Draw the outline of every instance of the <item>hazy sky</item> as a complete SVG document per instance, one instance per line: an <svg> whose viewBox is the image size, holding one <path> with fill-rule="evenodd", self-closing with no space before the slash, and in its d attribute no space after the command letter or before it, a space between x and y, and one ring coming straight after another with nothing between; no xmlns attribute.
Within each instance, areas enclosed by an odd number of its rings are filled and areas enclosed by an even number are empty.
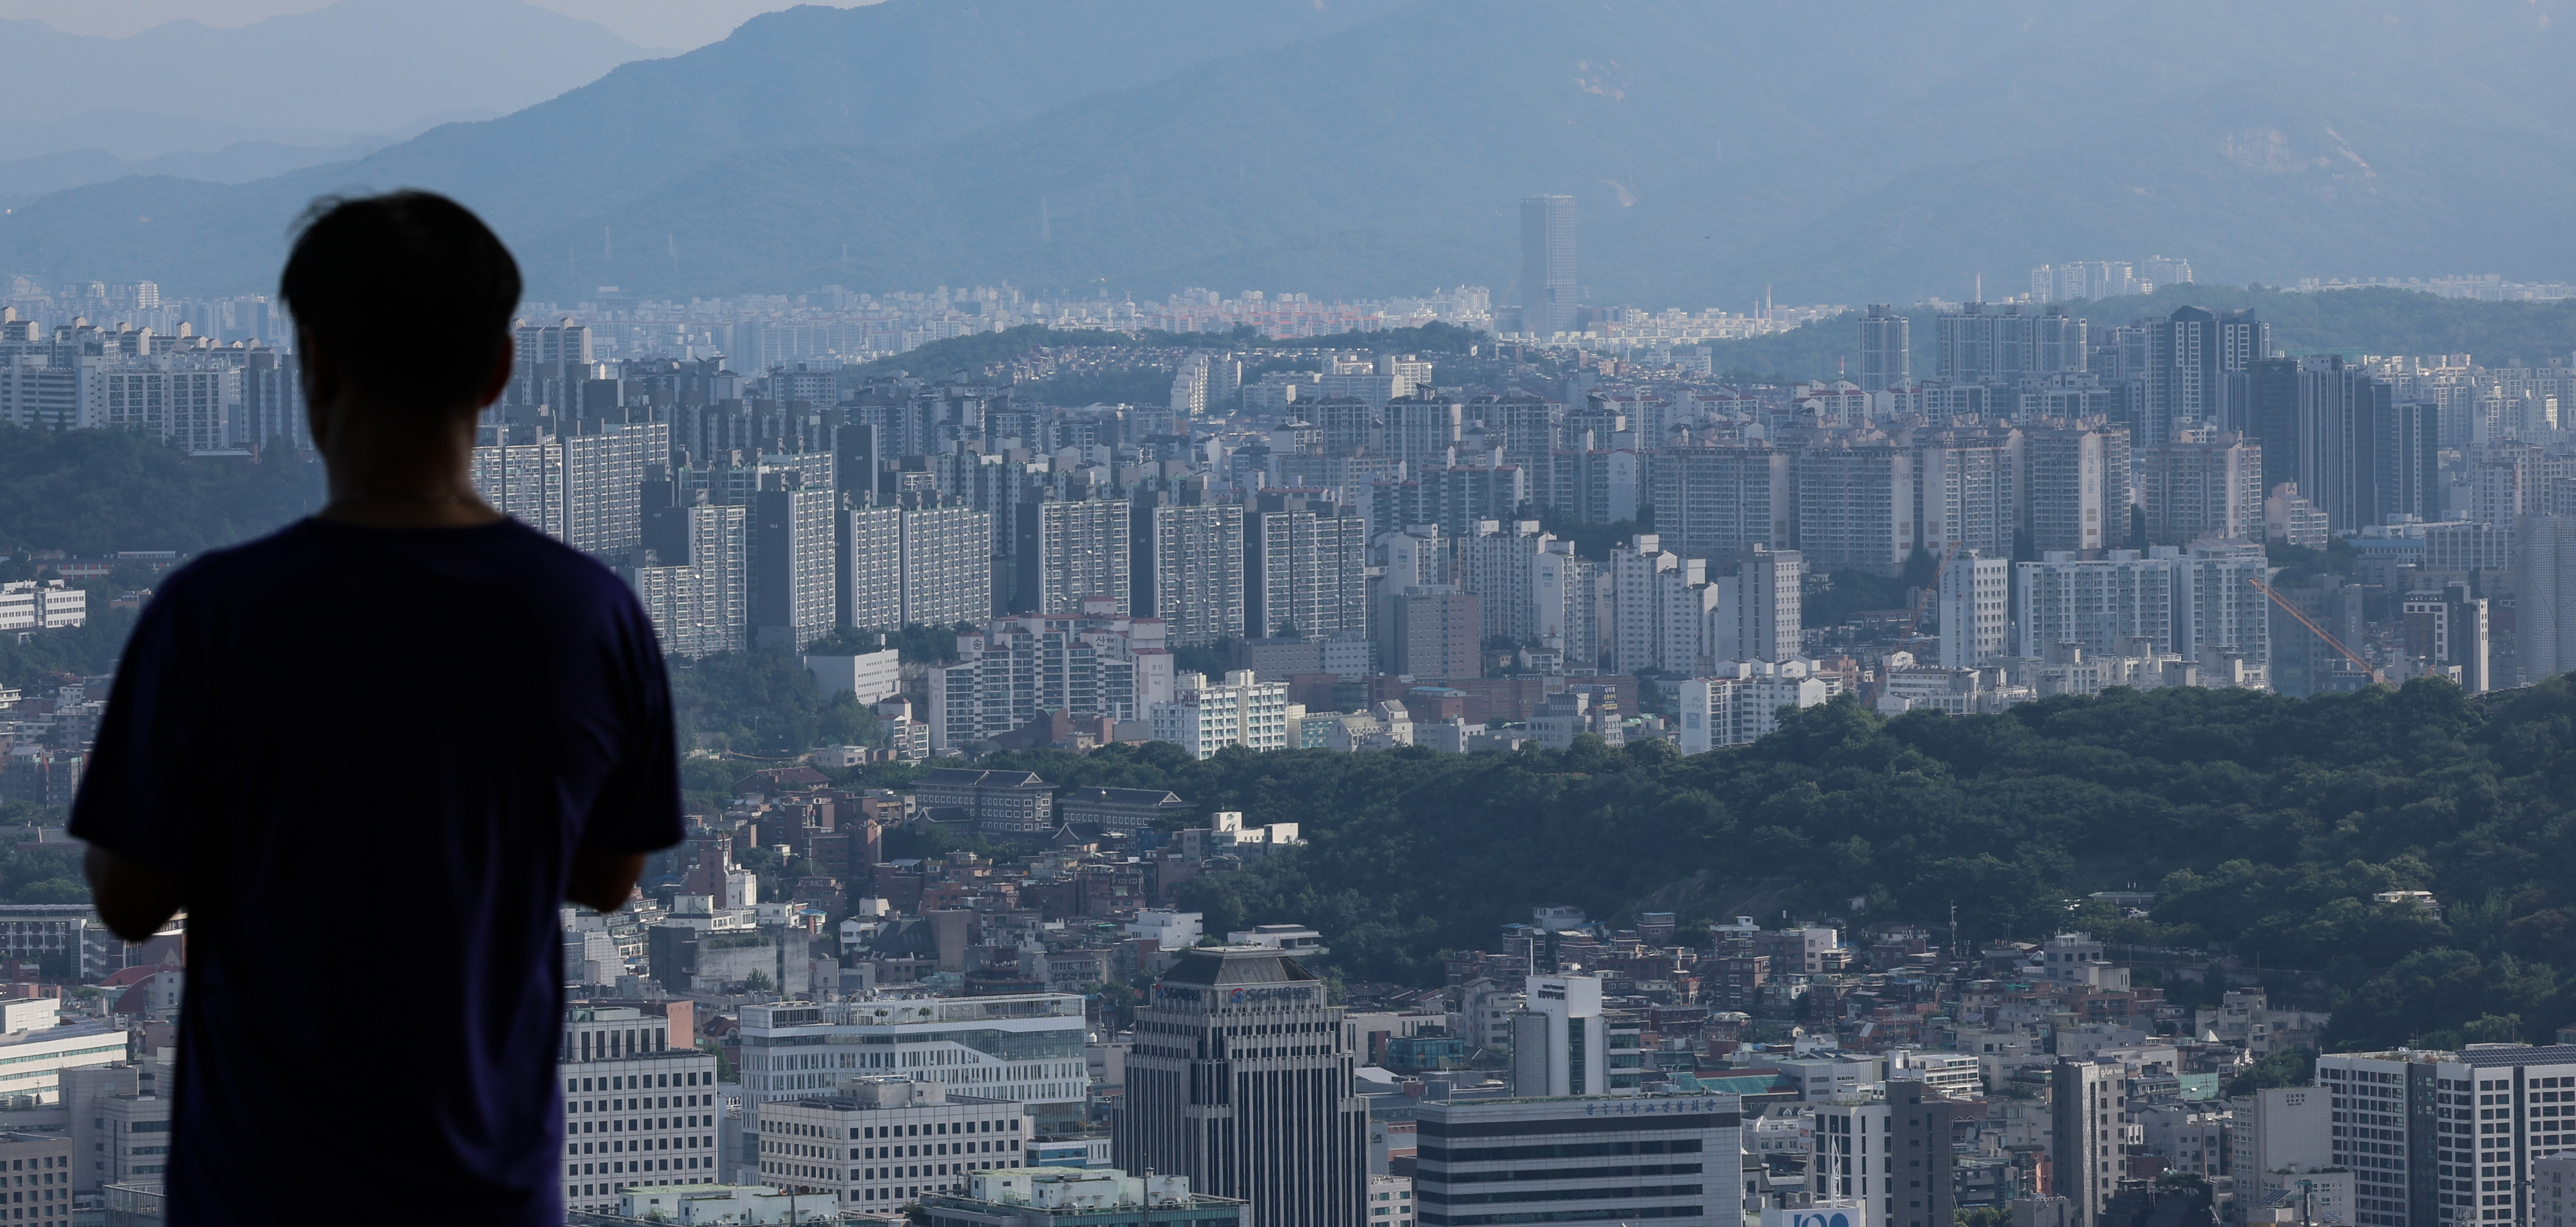
<svg viewBox="0 0 2576 1227"><path fill-rule="evenodd" d="M34 18L66 32L121 37L173 19L190 18L211 26L236 27L281 14L324 8L331 0L82 0L68 5L60 0L0 0L0 19ZM543 7L595 22L644 47L686 50L721 39L744 20L762 12L788 7L799 0L529 0Z"/></svg>

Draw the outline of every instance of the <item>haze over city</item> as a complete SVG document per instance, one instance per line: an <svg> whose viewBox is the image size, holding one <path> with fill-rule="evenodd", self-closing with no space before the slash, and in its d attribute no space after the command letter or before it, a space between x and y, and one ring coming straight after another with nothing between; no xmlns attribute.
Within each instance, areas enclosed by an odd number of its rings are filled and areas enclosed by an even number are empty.
<svg viewBox="0 0 2576 1227"><path fill-rule="evenodd" d="M2576 793L2576 284L2570 24L2557 1L1709 5L1649 0L890 0L847 8L750 0L0 0L0 601L0 1212L19 1222L849 1223L925 1227L1607 1227L2560 1227L2576 1162ZM376 1132L346 1128L350 1050L395 1058Z"/></svg>

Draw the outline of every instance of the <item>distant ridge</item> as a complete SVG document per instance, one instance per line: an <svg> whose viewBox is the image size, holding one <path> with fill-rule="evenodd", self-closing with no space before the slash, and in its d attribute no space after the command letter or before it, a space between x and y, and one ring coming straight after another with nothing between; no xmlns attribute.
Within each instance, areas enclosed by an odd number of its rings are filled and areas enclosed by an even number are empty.
<svg viewBox="0 0 2576 1227"><path fill-rule="evenodd" d="M53 277L155 278L183 293L257 289L273 277L286 220L316 191L413 183L455 193L499 224L528 267L532 298L574 300L607 283L654 296L1011 282L1161 292L1189 285L1375 295L1470 281L1503 290L1517 270L1515 199L1537 191L1575 194L1587 300L1743 310L1766 283L1786 302L1963 299L1977 274L2002 298L2039 262L2182 255L2208 280L2281 282L2303 274L2498 271L2535 280L2576 278L2576 234L2549 205L2576 190L2576 78L2563 72L2572 36L2529 6L2179 0L2078 4L1716 6L1667 0L1192 5L1173 0L895 0L856 10L798 8L751 21L728 40L673 59L627 64L594 83L497 121L446 126L362 159L232 187L138 178L59 193L0 218L0 265Z"/></svg>

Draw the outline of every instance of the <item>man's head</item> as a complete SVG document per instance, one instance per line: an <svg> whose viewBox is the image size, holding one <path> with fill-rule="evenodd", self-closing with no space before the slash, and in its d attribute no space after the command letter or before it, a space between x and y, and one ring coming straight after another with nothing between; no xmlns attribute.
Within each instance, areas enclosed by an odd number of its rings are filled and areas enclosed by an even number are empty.
<svg viewBox="0 0 2576 1227"><path fill-rule="evenodd" d="M510 320L523 287L516 262L492 231L461 205L434 193L406 190L373 197L318 199L299 222L297 238L281 278L280 293L298 328L300 352L317 419L327 402L361 404L367 413L408 415L429 426L489 404L507 378L511 352Z"/></svg>

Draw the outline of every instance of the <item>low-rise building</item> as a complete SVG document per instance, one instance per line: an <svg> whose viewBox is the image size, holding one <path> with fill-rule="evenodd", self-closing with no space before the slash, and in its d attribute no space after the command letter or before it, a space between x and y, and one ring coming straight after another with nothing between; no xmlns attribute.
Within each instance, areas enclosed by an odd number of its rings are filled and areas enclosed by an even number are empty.
<svg viewBox="0 0 2576 1227"><path fill-rule="evenodd" d="M1594 1096L1422 1102L1417 1111L1416 1198L1422 1227L1491 1223L1654 1220L1677 1227L1739 1227L1742 1220L1741 1104L1732 1094Z"/></svg>
<svg viewBox="0 0 2576 1227"><path fill-rule="evenodd" d="M924 1197L922 1204L930 1227L1175 1227L1242 1227L1249 1217L1247 1202L1191 1192L1187 1176L1166 1174L1129 1175L1116 1168L1025 1168L971 1176L963 1193Z"/></svg>
<svg viewBox="0 0 2576 1227"><path fill-rule="evenodd" d="M621 1195L613 1212L619 1219L678 1224L765 1225L838 1221L840 1207L826 1195L794 1193L762 1185L654 1185L633 1187ZM574 1223L601 1221L575 1214Z"/></svg>
<svg viewBox="0 0 2576 1227"><path fill-rule="evenodd" d="M948 1093L942 1083L891 1077L847 1080L833 1094L763 1103L757 1116L758 1170L764 1181L792 1191L828 1193L840 1209L884 1211L932 1194L961 1192L973 1173L1026 1167L1026 1146L1033 1131L1024 1105L1010 1100Z"/></svg>

